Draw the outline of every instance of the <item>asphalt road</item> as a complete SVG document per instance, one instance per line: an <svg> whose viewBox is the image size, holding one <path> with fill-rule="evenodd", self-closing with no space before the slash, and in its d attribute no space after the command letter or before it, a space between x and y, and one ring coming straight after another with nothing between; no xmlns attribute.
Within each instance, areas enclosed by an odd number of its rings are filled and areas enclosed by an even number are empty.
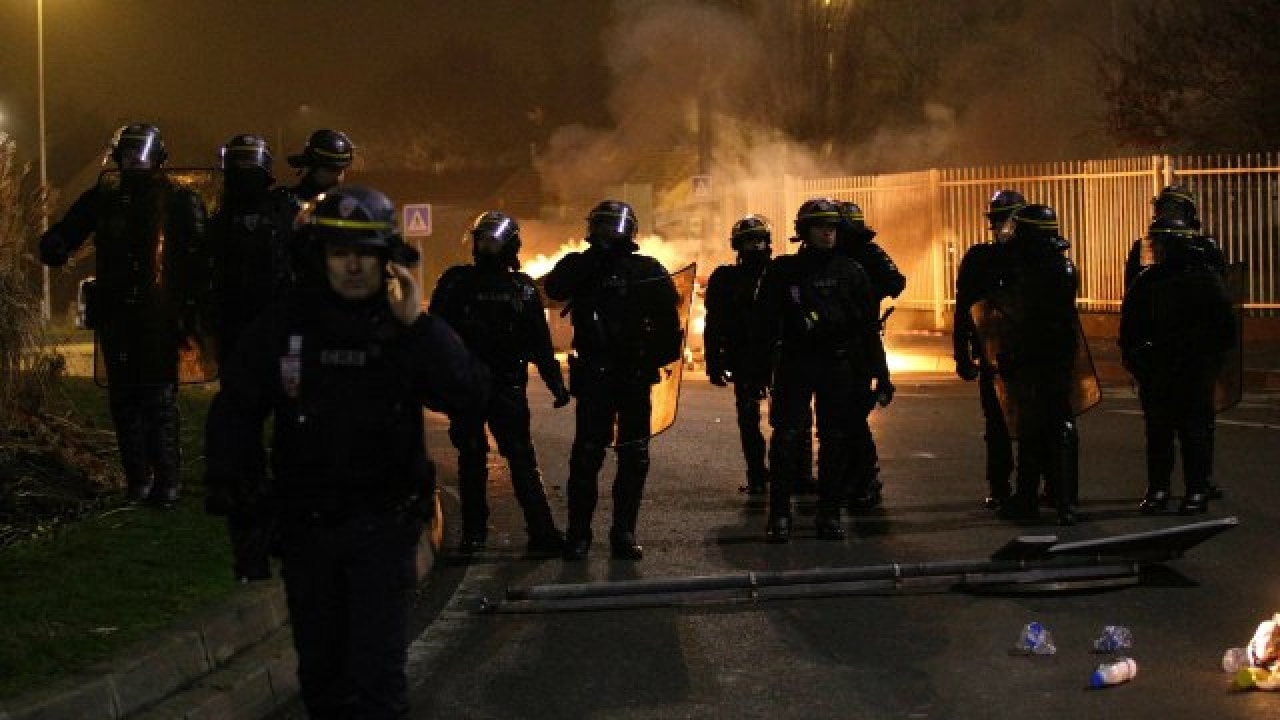
<svg viewBox="0 0 1280 720"><path fill-rule="evenodd" d="M416 718L1081 718L1260 718L1280 714L1280 694L1233 692L1219 665L1224 648L1245 643L1258 623L1280 609L1280 574L1276 574L1280 395L1253 396L1219 419L1216 481L1228 492L1208 517L1237 516L1241 525L1125 589L1050 595L982 595L935 589L841 597L687 607L536 614L476 613L483 597L498 598L506 586L982 558L1018 534L1056 534L1067 540L1156 529L1187 521L1175 516L1141 517L1134 508L1145 487L1141 417L1131 393L1116 390L1080 421L1082 522L1071 528L1012 526L982 509L982 431L975 386L940 377L915 381L903 376L895 403L874 416L887 495L884 510L853 519L846 542L817 541L802 507L797 536L785 547L764 544L764 507L747 504L730 391L712 387L698 374L685 381L678 424L652 443L652 467L638 534L647 554L639 563L610 562L606 543L598 542L586 564L522 557L523 529L500 458L494 458L490 492L494 507L489 551L467 562L445 557L420 605L410 662ZM571 409L553 411L545 390L532 388L535 438L557 516L564 518L563 486L572 431ZM1089 674L1103 658L1089 651L1104 625L1130 627L1139 674L1131 683L1102 690L1088 689ZM1050 628L1058 648L1056 655L1030 658L1009 653L1025 623L1036 620ZM603 476L595 533L602 538L607 529L612 457ZM432 425L434 455L452 482L452 455L439 423ZM300 717L296 706L278 717Z"/></svg>

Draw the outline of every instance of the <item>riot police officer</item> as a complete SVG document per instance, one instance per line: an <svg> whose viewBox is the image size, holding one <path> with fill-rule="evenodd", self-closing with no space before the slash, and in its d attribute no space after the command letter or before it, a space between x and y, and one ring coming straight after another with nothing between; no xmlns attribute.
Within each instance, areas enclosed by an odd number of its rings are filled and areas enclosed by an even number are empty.
<svg viewBox="0 0 1280 720"><path fill-rule="evenodd" d="M711 383L721 387L733 382L738 429L746 465L747 493L761 496L767 489L766 442L760 427L760 403L764 399L769 380L767 359L753 352L751 333L754 297L761 278L772 254L772 227L761 215L747 215L736 222L731 230L730 243L736 254L736 264L719 266L710 276L705 293L706 321L704 335L707 374Z"/></svg>
<svg viewBox="0 0 1280 720"><path fill-rule="evenodd" d="M220 364L225 364L234 348L244 327L284 294L293 283L285 241L291 230L294 212L290 204L282 202L282 194L273 191L272 154L265 138L252 134L237 134L222 147L220 157L224 181L220 209L210 218L209 233L215 261L216 324Z"/></svg>
<svg viewBox="0 0 1280 720"><path fill-rule="evenodd" d="M42 263L61 267L92 233L96 250L96 277L90 313L106 369L111 413L130 500L173 506L181 491L180 418L177 402L179 345L202 329L208 284L205 205L197 194L168 178L161 169L168 155L159 128L150 124L129 124L116 131L108 155L120 172L104 172L96 185L85 191L39 242Z"/></svg>
<svg viewBox="0 0 1280 720"><path fill-rule="evenodd" d="M626 202L606 200L594 207L587 218L587 251L566 254L545 278L545 291L552 300L568 302L573 328L573 353L569 358L570 392L577 398L575 432L567 485L569 516L564 559L581 561L587 554L592 541L591 523L598 496L597 479L608 445L615 443L618 466L613 487L613 517L609 538L613 558L639 560L644 554L634 534L649 465L648 445L651 434L651 388L660 381L660 368L681 359L683 337L678 308L680 297L668 272L657 260L637 253L638 222L633 208Z"/></svg>
<svg viewBox="0 0 1280 720"><path fill-rule="evenodd" d="M547 500L530 434L530 416L527 397L528 363L533 362L559 408L571 401L554 351L540 293L532 279L519 271L520 229L515 219L501 212L489 211L477 216L470 230L474 264L455 266L446 270L439 280L428 310L450 323L467 345L490 369L492 381L489 407L481 417L454 418L449 435L459 454L459 484L463 520L460 552L471 553L484 548L487 536L488 507L486 501L488 443L485 430L486 422L509 465L514 494L524 514L531 552L561 552L564 537L556 527Z"/></svg>
<svg viewBox="0 0 1280 720"><path fill-rule="evenodd" d="M1201 233L1201 223L1195 198L1189 189L1182 185L1168 185L1152 201L1152 221L1165 216L1185 221L1192 232L1188 245L1187 261L1203 265L1222 275L1226 272L1226 259L1213 236ZM1142 270L1153 263L1151 239L1139 237L1133 244L1126 258L1124 281L1126 290Z"/></svg>
<svg viewBox="0 0 1280 720"><path fill-rule="evenodd" d="M1214 236L1203 233L1195 197L1187 187L1182 185L1171 185L1163 188L1152 201L1152 220L1168 217L1185 221L1192 232L1187 244L1186 261L1212 270L1225 278L1227 271L1226 259ZM1148 235L1135 240L1126 259L1124 288L1128 289L1141 271L1154 262L1151 240ZM1210 475L1207 481L1210 498L1222 498L1223 492ZM1211 469L1214 446L1212 434L1208 441L1209 465Z"/></svg>
<svg viewBox="0 0 1280 720"><path fill-rule="evenodd" d="M249 504L270 504L279 520L279 551L297 655L301 695L311 717L409 717L405 669L410 592L416 581L416 550L423 527L423 510L434 503L434 477L424 442L423 405L455 415L484 405L488 384L487 374L445 322L420 312L421 292L409 270L390 261L402 242L395 231L395 209L383 193L366 187L344 186L331 190L303 222L318 252L314 259L325 285L303 289L268 310L246 329L239 350L223 373L223 386L210 411L207 439L209 511L230 512ZM257 459L263 452L263 424L269 415L274 421L271 488L263 488ZM388 293L388 272L400 292Z"/></svg>
<svg viewBox="0 0 1280 720"><path fill-rule="evenodd" d="M885 250L874 241L877 232L867 226L862 208L853 202L841 202L840 207L841 221L837 234L837 251L860 264L870 280L878 318L881 305L887 298L897 298L905 288L907 280ZM875 405L869 403L863 416L854 425L854 440L856 448L849 465L848 495L850 507L857 509L872 509L882 504L882 485L878 478L879 474L878 453L869 422L869 414Z"/></svg>
<svg viewBox="0 0 1280 720"><path fill-rule="evenodd" d="M284 200L293 208L295 215L320 195L344 181L347 171L354 159L354 145L344 132L328 129L320 129L311 134L302 152L289 155L287 159L289 166L298 170L299 177L296 185L280 188ZM299 285L323 286L323 279L309 274L314 267L313 258L318 250L304 246L306 233L291 233L286 241L293 266L294 282Z"/></svg>
<svg viewBox="0 0 1280 720"><path fill-rule="evenodd" d="M302 152L287 156L288 164L299 171L299 181L288 190L301 201L310 201L343 181L347 170L352 164L354 157L354 145L344 132L328 129L320 129L311 134Z"/></svg>
<svg viewBox="0 0 1280 720"><path fill-rule="evenodd" d="M1149 229L1154 263L1135 278L1123 300L1119 340L1123 363L1137 380L1145 427L1148 488L1139 508L1145 515L1165 511L1170 499L1170 478L1175 461L1174 438L1180 443L1186 492L1178 510L1185 515L1207 512L1210 495L1215 384L1223 361L1223 354L1237 342L1232 305L1219 274L1197 257L1198 250L1192 246L1197 230L1185 219L1168 215L1155 218Z"/></svg>
<svg viewBox="0 0 1280 720"><path fill-rule="evenodd" d="M770 455L771 474L767 539L771 542L788 542L791 534L791 494L804 436L810 433L810 406L814 401L819 443L817 532L820 538L838 540L845 534L839 517L855 424L875 396L887 405L893 394L870 281L859 264L835 251L840 215L838 204L828 199L811 199L800 206L794 223L801 247L798 253L774 258L763 276L757 296L759 331L765 345L773 351Z"/></svg>
<svg viewBox="0 0 1280 720"><path fill-rule="evenodd" d="M1032 522L1038 518L1041 479L1053 491L1058 523L1066 526L1076 521L1074 477L1070 470L1072 464L1074 421L1071 399L1074 366L1079 338L1075 304L1076 278L1074 265L1064 251L1066 241L1060 237L1056 212L1048 206L1030 203L1012 214L1013 228L1008 243L1008 272L997 302L1006 305L1011 316L997 361L1007 394L1001 401L1012 403L1016 410L1017 461L1015 494L999 509L1003 518Z"/></svg>
<svg viewBox="0 0 1280 720"><path fill-rule="evenodd" d="M970 311L973 305L1003 284L1008 262L1006 225L1011 214L1026 205L1023 195L1015 190L999 190L991 197L987 214L992 242L974 244L964 254L957 273L956 288L956 307L953 325L953 347L957 376L968 382L978 379L980 402L984 418L984 440L986 448L986 477L988 492L983 504L989 509L998 509L1013 494L1010 479L1014 467L1013 444L995 391L994 368L984 358Z"/></svg>

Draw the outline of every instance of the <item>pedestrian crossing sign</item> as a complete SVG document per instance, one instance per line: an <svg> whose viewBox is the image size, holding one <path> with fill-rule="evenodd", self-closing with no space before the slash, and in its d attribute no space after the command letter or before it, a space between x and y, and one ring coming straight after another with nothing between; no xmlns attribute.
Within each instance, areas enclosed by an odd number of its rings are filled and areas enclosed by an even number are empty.
<svg viewBox="0 0 1280 720"><path fill-rule="evenodd" d="M427 203L407 204L402 207L402 232L405 237L424 237L432 235L432 205Z"/></svg>

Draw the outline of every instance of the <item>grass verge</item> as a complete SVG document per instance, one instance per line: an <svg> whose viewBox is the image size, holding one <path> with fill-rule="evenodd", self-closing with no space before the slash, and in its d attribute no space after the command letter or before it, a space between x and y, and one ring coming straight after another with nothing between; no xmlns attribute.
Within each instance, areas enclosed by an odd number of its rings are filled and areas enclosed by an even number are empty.
<svg viewBox="0 0 1280 720"><path fill-rule="evenodd" d="M94 515L61 528L51 535L0 550L0 698L9 698L32 691L111 656L128 645L169 626L174 620L231 594L237 587L231 576L230 549L222 520L203 513L203 430L213 388L186 387L181 392L184 497L174 510L124 506L116 501ZM79 419L96 427L110 428L105 392L83 378L62 379L65 397Z"/></svg>

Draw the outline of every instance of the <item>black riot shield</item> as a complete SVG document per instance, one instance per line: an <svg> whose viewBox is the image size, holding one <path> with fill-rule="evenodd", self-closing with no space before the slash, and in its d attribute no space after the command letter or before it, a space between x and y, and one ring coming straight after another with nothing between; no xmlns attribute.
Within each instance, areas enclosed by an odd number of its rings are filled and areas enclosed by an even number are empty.
<svg viewBox="0 0 1280 720"><path fill-rule="evenodd" d="M1025 378L1022 383L1010 382L1008 368L1002 368L1002 363L1007 363L1014 351L1014 338L1018 337L1018 327L1022 319L1017 312L1018 304L1014 298L1000 294L976 302L970 309L984 359L994 374L994 389L1011 436L1016 439L1019 420L1019 407L1024 394L1038 392L1034 378ZM1096 406L1101 401L1101 388L1082 327L1077 316L1075 321L1076 349L1073 359L1069 390L1069 397L1072 414L1077 417Z"/></svg>
<svg viewBox="0 0 1280 720"><path fill-rule="evenodd" d="M1243 308L1246 291L1247 274L1244 263L1238 262L1227 266L1224 273L1224 283L1232 303L1234 320L1236 324L1236 344L1224 354L1223 360L1215 386L1214 409L1217 414L1236 406L1242 398L1243 390Z"/></svg>
<svg viewBox="0 0 1280 720"><path fill-rule="evenodd" d="M650 428L651 436L656 435L670 428L676 420L682 375L685 363L685 350L687 345L692 302L695 292L696 264L692 263L670 276L669 282L673 284L679 299L676 310L680 337L678 356L659 369L659 380L651 389L651 415ZM669 281L666 277L639 284L642 294L652 286L655 304L662 301L670 289L659 289L658 285ZM645 438L625 438L615 434L618 444Z"/></svg>
<svg viewBox="0 0 1280 720"><path fill-rule="evenodd" d="M205 234L208 215L217 208L222 183L220 171L213 169L167 169L129 178L112 169L99 176L99 219L94 238L96 262L94 375L96 384L105 387L110 383L135 385L209 382L218 379L213 323L213 254Z"/></svg>

